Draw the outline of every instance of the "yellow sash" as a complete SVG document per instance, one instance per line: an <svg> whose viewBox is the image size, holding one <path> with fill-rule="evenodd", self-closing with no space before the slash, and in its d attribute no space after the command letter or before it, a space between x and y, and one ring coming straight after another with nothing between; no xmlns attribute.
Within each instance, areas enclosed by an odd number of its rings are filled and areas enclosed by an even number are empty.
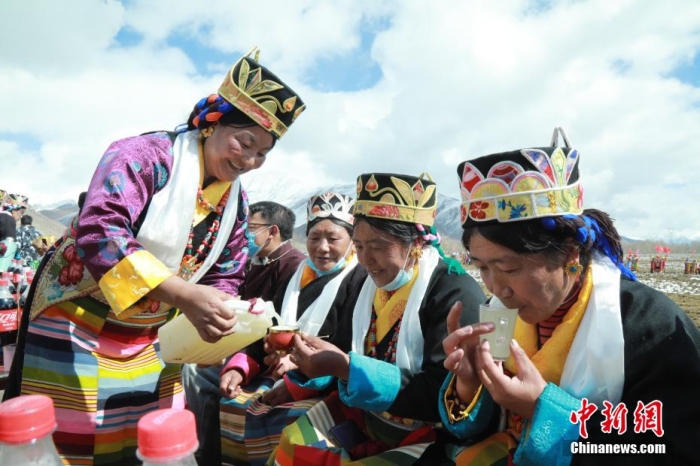
<svg viewBox="0 0 700 466"><path fill-rule="evenodd" d="M377 315L376 326L376 339L377 343L381 342L397 321L401 318L406 307L407 301L415 281L418 275L418 266L413 267L413 274L411 280L405 285L392 293L378 288L374 298L373 305L375 311Z"/></svg>
<svg viewBox="0 0 700 466"><path fill-rule="evenodd" d="M577 300L554 330L548 341L538 350L538 333L536 325L526 323L518 317L516 323L514 337L537 368L545 381L559 384L565 363L575 336L588 304L592 290L592 273L589 267ZM514 360L512 356L505 362L504 367L513 374L517 374Z"/></svg>
<svg viewBox="0 0 700 466"><path fill-rule="evenodd" d="M203 196L212 206L217 206L226 191L231 185L231 181L226 181L216 180L203 189ZM200 204L198 198L195 206L194 225L197 225L207 217L211 212ZM204 179L204 164L202 144L200 142L199 147L200 182L198 186L202 186Z"/></svg>

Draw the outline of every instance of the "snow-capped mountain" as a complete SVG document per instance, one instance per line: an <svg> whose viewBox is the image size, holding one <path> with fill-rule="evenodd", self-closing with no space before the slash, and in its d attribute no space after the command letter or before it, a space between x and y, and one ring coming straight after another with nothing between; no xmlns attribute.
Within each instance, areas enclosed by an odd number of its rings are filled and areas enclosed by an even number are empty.
<svg viewBox="0 0 700 466"><path fill-rule="evenodd" d="M307 219L306 207L310 197L316 194L328 192L337 192L352 197L356 197L356 184L335 185L312 188L295 186L291 184L279 184L267 189L261 189L256 186L248 189L249 198L251 203L266 200L277 202L286 206L293 210L296 216L295 230L305 226ZM441 235L456 239L460 238L462 233L459 215L460 200L438 194L438 211L435 224L436 228Z"/></svg>
<svg viewBox="0 0 700 466"><path fill-rule="evenodd" d="M306 207L310 197L316 194L332 191L353 197L356 197L356 184L348 184L314 187L291 182L277 182L273 184L254 184L246 188L251 203L266 200L277 202L288 207L293 210L296 216L296 228L305 226L307 219ZM456 239L461 238L461 229L459 217L459 200L444 195L438 194L438 213L436 217L436 228L441 235ZM78 211L77 200L64 200L48 205L36 205L36 210L43 215L62 224L66 227Z"/></svg>
<svg viewBox="0 0 700 466"><path fill-rule="evenodd" d="M77 200L63 200L47 205L37 205L36 208L37 212L52 220L54 220L65 226L68 226L78 210Z"/></svg>

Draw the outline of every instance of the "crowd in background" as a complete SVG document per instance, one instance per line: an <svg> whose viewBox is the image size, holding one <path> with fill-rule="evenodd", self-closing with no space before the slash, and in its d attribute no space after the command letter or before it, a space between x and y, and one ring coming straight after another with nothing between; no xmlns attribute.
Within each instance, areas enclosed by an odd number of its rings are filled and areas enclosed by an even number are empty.
<svg viewBox="0 0 700 466"><path fill-rule="evenodd" d="M21 266L36 269L40 260L57 238L49 236L44 236L33 226L33 217L26 213L28 206L28 197L18 194L9 194L0 188L0 272L6 272L13 260L20 261Z"/></svg>

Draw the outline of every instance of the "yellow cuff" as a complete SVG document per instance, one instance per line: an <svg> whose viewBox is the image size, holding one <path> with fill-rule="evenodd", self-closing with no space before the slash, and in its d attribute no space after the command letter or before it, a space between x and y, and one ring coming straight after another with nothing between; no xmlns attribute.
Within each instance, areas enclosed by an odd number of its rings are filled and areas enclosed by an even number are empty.
<svg viewBox="0 0 700 466"><path fill-rule="evenodd" d="M449 420L451 424L466 419L478 401L481 395L483 385L480 385L468 406L466 408L458 396L456 389L456 377L454 374L445 392L444 399L444 403Z"/></svg>
<svg viewBox="0 0 700 466"><path fill-rule="evenodd" d="M136 308L126 313L124 312L131 307L173 274L169 269L154 256L146 250L139 250L127 256L101 277L99 284L100 288L115 314L120 318L124 318L136 314ZM138 307L143 309L143 305Z"/></svg>

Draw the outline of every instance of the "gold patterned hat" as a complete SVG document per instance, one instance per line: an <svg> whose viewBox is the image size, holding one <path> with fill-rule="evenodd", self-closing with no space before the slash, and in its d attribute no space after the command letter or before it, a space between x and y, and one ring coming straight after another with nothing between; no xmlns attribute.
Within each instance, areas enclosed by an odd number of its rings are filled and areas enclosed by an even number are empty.
<svg viewBox="0 0 700 466"><path fill-rule="evenodd" d="M437 207L437 198L436 185L427 173L422 174L418 177L396 174L370 173L359 175L357 182L357 198L353 214L389 220L400 221L430 226L434 224Z"/></svg>
<svg viewBox="0 0 700 466"><path fill-rule="evenodd" d="M354 221L353 212L353 208L356 202L352 198L339 193L331 192L322 194L311 197L307 205L307 222L310 223L317 219L334 218L345 222L352 226Z"/></svg>
<svg viewBox="0 0 700 466"><path fill-rule="evenodd" d="M218 91L223 98L242 111L260 126L280 138L284 135L288 128L303 111L307 108L300 97L274 74L266 68L258 63L260 50L255 47L235 63L225 78Z"/></svg>
<svg viewBox="0 0 700 466"><path fill-rule="evenodd" d="M463 162L458 167L462 202L460 211L462 227L466 227L499 222L503 223L543 217L560 216L570 214L581 214L583 210L583 191L579 178L579 152L571 147L563 129L555 128L551 145L547 147L531 148L489 155ZM558 147L559 134L564 138L564 147Z"/></svg>

